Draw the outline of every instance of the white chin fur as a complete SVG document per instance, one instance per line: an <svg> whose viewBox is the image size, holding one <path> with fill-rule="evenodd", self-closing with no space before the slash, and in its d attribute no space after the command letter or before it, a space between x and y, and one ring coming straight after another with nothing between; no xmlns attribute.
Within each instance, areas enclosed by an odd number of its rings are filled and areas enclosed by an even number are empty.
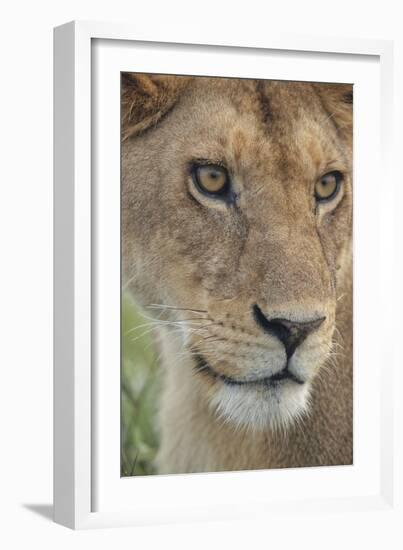
<svg viewBox="0 0 403 550"><path fill-rule="evenodd" d="M310 385L307 383L300 385L287 381L271 387L236 385L228 385L222 382L211 397L210 405L219 418L233 425L237 428L245 428L260 431L269 429L276 430L284 430L291 424L301 419L307 412L309 408L309 401Z"/></svg>

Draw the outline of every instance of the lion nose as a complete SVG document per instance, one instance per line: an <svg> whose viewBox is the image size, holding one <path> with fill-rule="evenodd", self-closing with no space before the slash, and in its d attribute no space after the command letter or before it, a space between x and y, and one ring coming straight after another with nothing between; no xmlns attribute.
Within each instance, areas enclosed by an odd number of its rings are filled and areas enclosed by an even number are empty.
<svg viewBox="0 0 403 550"><path fill-rule="evenodd" d="M287 361L292 356L296 349L306 338L310 333L319 328L320 325L325 321L326 317L322 317L307 321L300 322L281 318L276 318L268 319L263 313L257 304L255 304L252 309L254 318L257 324L267 333L278 338L284 345L287 357Z"/></svg>

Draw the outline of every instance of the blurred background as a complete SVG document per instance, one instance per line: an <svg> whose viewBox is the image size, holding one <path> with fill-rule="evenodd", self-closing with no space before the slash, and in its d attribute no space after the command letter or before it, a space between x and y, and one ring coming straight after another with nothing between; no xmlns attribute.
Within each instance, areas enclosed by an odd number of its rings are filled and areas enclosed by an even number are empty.
<svg viewBox="0 0 403 550"><path fill-rule="evenodd" d="M155 474L153 463L158 447L158 432L156 422L156 414L160 388L160 377L157 353L153 344L153 333L148 320L141 314L128 294L122 293L122 351L121 374L121 476L139 476Z"/></svg>

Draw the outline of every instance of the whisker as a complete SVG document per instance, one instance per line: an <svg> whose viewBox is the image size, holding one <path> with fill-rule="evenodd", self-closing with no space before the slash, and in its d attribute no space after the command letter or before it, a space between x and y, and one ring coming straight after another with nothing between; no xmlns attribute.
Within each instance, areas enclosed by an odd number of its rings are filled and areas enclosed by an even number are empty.
<svg viewBox="0 0 403 550"><path fill-rule="evenodd" d="M210 320L211 318L207 316L203 317L197 317L190 319L183 319L181 320L179 319L175 321L180 322L186 322L187 320L191 320L200 321L205 319L206 320ZM145 319L153 321L155 320L154 318L144 314L144 313L140 311L139 314ZM161 322L171 322L171 320L167 319L161 319ZM161 315L160 313L159 318Z"/></svg>
<svg viewBox="0 0 403 550"><path fill-rule="evenodd" d="M340 330L339 330L337 326L334 326L334 331L336 334L340 339L344 344L344 337Z"/></svg>
<svg viewBox="0 0 403 550"><path fill-rule="evenodd" d="M135 337L130 340L131 342L135 342L140 339L146 336L151 333L155 330L155 327L152 327L150 328L139 335Z"/></svg>
<svg viewBox="0 0 403 550"><path fill-rule="evenodd" d="M125 334L129 334L141 328L152 326L156 327L169 326L177 327L178 326L183 326L187 323L191 323L188 328L191 329L193 325L197 330L201 328L205 328L213 325L213 322L205 324L201 327L195 322L200 320L198 319L187 319L183 320L170 321L166 320L155 320L139 325L137 325L128 330ZM199 321L211 321L208 319L203 319Z"/></svg>
<svg viewBox="0 0 403 550"><path fill-rule="evenodd" d="M158 322L156 321L154 322L145 323L138 325L137 325L131 328L124 333L124 337L125 336L129 334L145 327L154 327L158 325Z"/></svg>
<svg viewBox="0 0 403 550"><path fill-rule="evenodd" d="M150 304L146 306L144 306L148 309L165 309L177 311L188 311L198 313L207 313L207 310L196 309L192 308L186 308L175 306L168 305L164 304Z"/></svg>
<svg viewBox="0 0 403 550"><path fill-rule="evenodd" d="M122 286L122 289L123 291L127 289L130 284L136 277L136 275L135 275L131 277L126 281L124 283Z"/></svg>

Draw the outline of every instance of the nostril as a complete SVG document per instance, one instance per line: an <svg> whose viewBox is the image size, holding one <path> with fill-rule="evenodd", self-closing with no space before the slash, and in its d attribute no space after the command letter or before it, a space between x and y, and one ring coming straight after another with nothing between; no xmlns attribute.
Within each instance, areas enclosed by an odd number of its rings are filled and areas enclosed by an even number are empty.
<svg viewBox="0 0 403 550"><path fill-rule="evenodd" d="M253 307L253 314L256 322L264 331L276 336L283 342L289 335L290 331L288 327L283 324L279 322L279 319L269 320L263 313L256 303Z"/></svg>
<svg viewBox="0 0 403 550"><path fill-rule="evenodd" d="M287 360L291 357L295 350L305 339L310 333L319 328L320 325L325 321L326 317L322 317L307 321L297 321L281 318L268 319L263 313L257 304L255 304L252 309L254 318L257 324L267 333L278 338L283 344L286 350Z"/></svg>

